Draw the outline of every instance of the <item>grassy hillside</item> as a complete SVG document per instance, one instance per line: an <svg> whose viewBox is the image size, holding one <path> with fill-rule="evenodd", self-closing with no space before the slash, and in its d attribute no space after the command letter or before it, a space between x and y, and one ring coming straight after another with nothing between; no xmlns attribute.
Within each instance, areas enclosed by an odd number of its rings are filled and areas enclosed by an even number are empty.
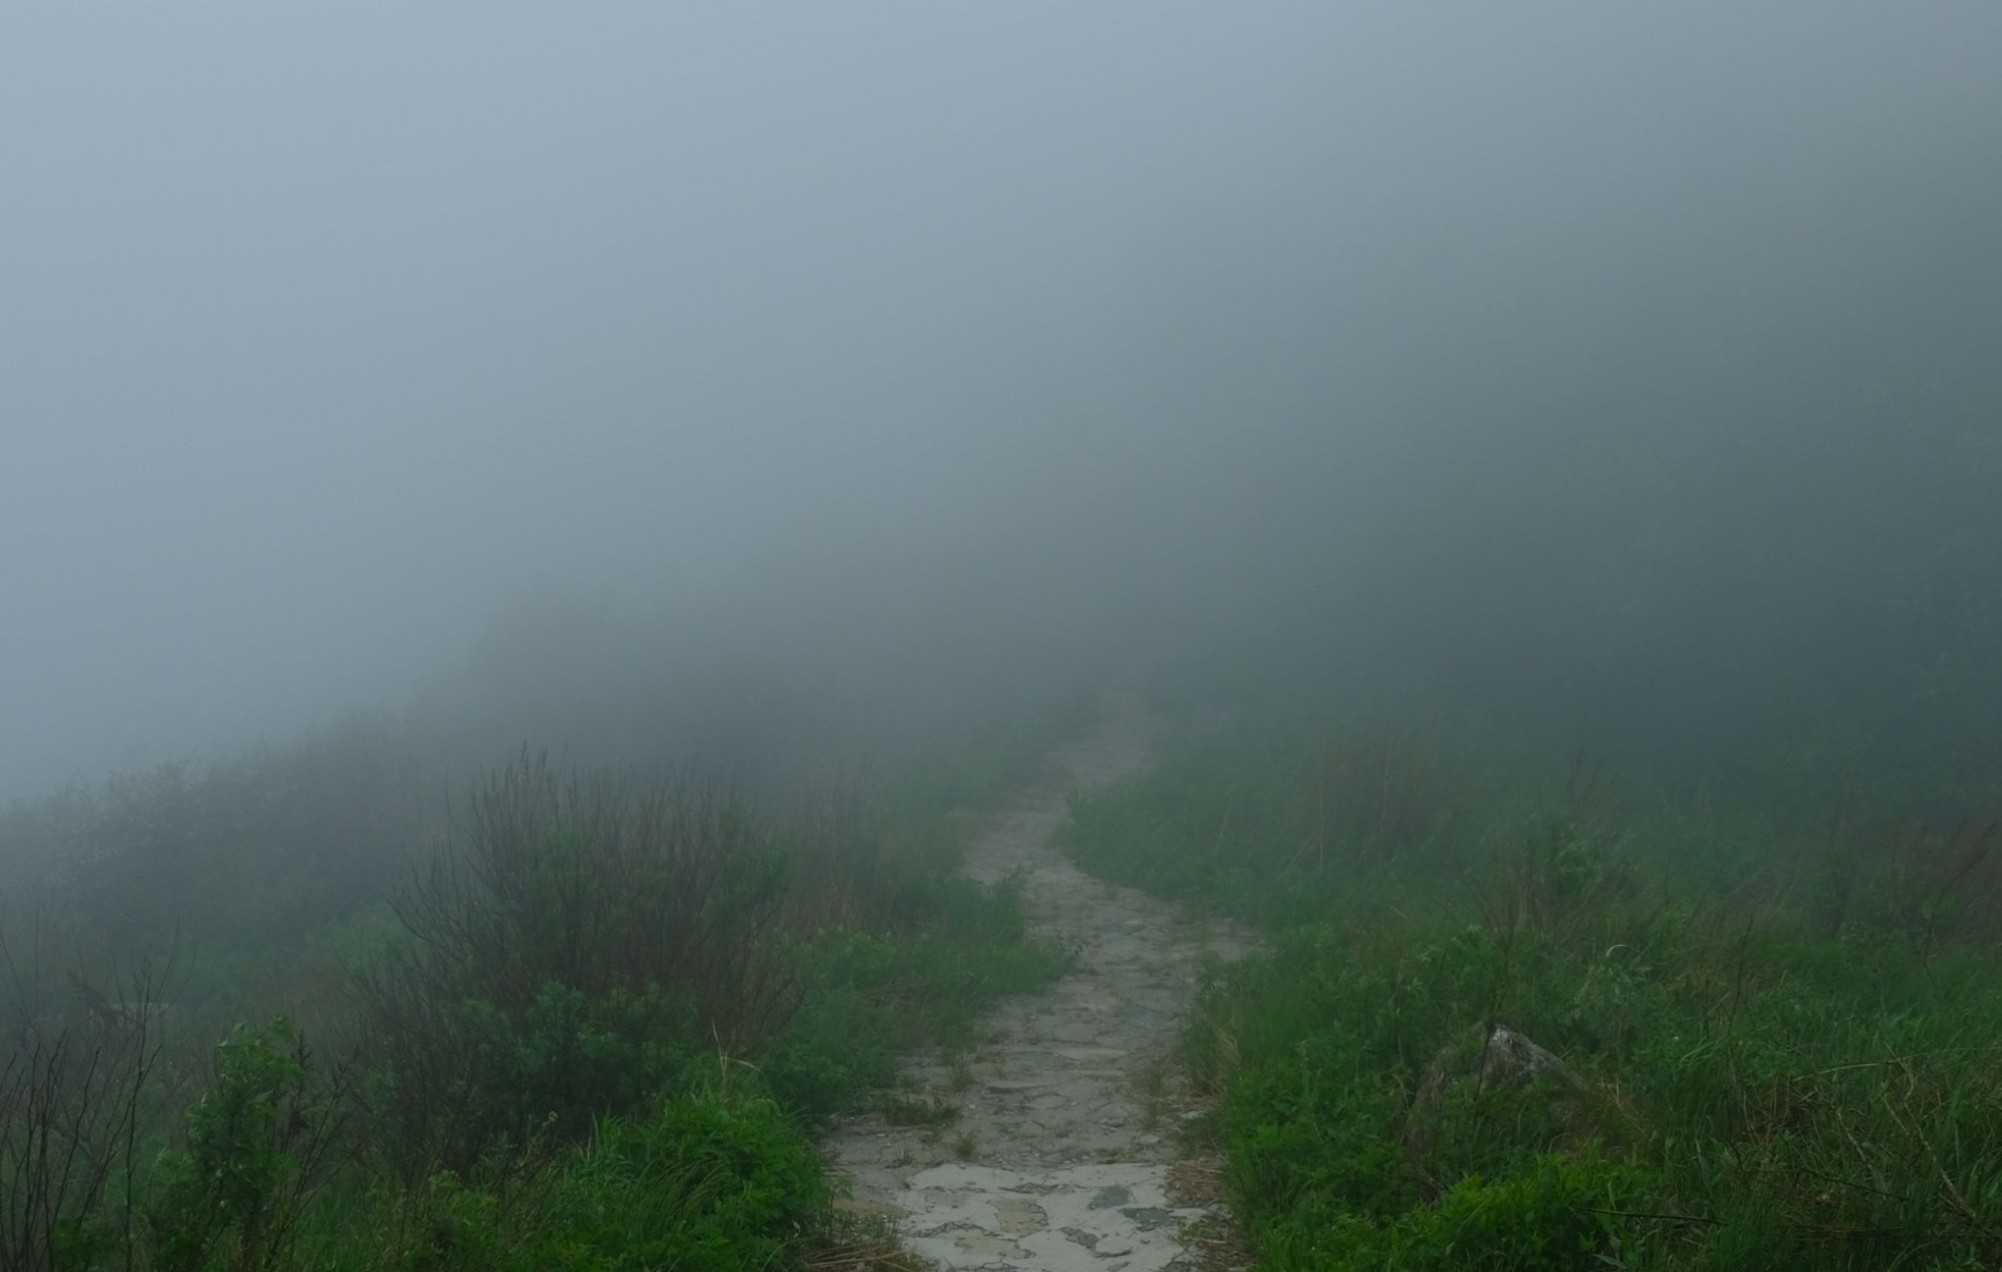
<svg viewBox="0 0 2002 1272"><path fill-rule="evenodd" d="M2002 926L1991 828L1874 827L1860 818L1801 828L1708 804L1637 798L1583 772L1536 777L1479 775L1404 744L1285 745L1243 728L1184 745L1170 766L1075 803L1071 851L1092 872L1255 922L1270 948L1238 966L1211 968L1185 1050L1194 1074L1222 1097L1204 1131L1228 1149L1233 1199L1266 1268L1976 1268L2002 1261Z"/></svg>
<svg viewBox="0 0 2002 1272"><path fill-rule="evenodd" d="M11 884L1 922L0 1265L10 1269L320 1269L783 1268L821 1257L864 1267L881 1243L833 1209L812 1134L831 1112L890 1099L897 1052L922 1042L962 1043L982 1002L1053 978L1068 956L1027 937L1016 891L956 877L965 826L949 811L1033 778L1069 707L1055 704L937 739L928 758L881 778L750 793L688 773L578 772L530 754L456 793L388 730L359 724L205 769L172 765L10 809L0 829Z"/></svg>

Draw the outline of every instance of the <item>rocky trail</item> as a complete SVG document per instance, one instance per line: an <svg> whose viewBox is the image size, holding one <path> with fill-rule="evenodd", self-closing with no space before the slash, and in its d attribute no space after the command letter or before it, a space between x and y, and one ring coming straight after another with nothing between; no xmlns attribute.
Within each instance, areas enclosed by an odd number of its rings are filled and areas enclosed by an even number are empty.
<svg viewBox="0 0 2002 1272"><path fill-rule="evenodd" d="M891 1125L881 1113L853 1117L836 1126L826 1144L835 1169L851 1181L850 1209L889 1217L905 1248L944 1269L1029 1269L1140 1272L1206 1267L1199 1235L1222 1217L1212 1190L1188 1184L1204 1171L1182 1159L1178 1130L1192 1103L1174 1061L1174 1047L1195 993L1197 964L1206 952L1232 958L1251 944L1248 933L1222 923L1194 923L1166 901L1094 879L1075 868L1056 845L1070 790L1099 788L1147 767L1150 755L1148 719L1137 697L1114 689L1105 696L1091 731L1053 753L1053 778L989 817L969 848L964 872L990 884L1020 872L1028 917L1037 934L1077 952L1069 973L1040 993L1003 1000L981 1020L976 1049L958 1058L916 1053L905 1063L905 1095L955 1108L956 1116L941 1125Z"/></svg>

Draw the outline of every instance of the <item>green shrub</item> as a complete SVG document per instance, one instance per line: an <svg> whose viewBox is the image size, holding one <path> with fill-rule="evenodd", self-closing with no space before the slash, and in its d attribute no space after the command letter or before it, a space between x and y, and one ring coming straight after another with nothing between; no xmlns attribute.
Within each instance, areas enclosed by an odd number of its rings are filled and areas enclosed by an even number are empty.
<svg viewBox="0 0 2002 1272"><path fill-rule="evenodd" d="M701 789L559 775L540 760L525 759L492 779L472 802L470 834L418 874L396 905L408 938L360 975L365 1023L378 1068L375 1089L395 1166L410 1181L444 1168L465 1175L484 1157L546 1130L577 1139L603 1114L632 1111L674 1079L690 1054L709 1047L748 1055L781 1029L799 1000L779 927L789 865L774 836L735 804Z"/></svg>
<svg viewBox="0 0 2002 1272"><path fill-rule="evenodd" d="M448 845L372 913L332 847L313 864L339 872L340 898L315 911L313 885L244 837L325 815L311 842L336 841L359 823L321 805L346 788L365 800L380 774L364 744L355 756L310 754L200 773L174 768L83 799L61 827L16 817L4 830L49 839L53 854L82 843L62 901L94 924L127 924L140 945L159 932L157 899L119 884L127 863L206 896L217 878L243 876L228 905L282 901L285 948L258 967L262 946L233 929L206 965L199 1015L178 1004L175 1035L195 1038L235 995L258 1002L274 976L314 968L311 1005L355 1050L354 1065L319 1066L288 1022L230 1032L203 1084L199 1051L163 1060L164 1082L120 1058L90 1082L63 1084L79 1048L57 1049L0 1083L0 1144L28 1145L0 1163L0 1191L34 1200L63 1182L20 1133L36 1100L76 1124L46 1122L104 1162L5 1255L30 1267L330 1272L793 1267L830 1231L826 1187L806 1129L834 1110L879 1101L906 1046L964 1043L985 1000L1041 985L1067 965L1064 953L1028 938L1018 884L987 887L953 876L963 844L948 819L895 823L867 805L820 801L781 821L753 816L742 802L680 782L571 777L527 758L480 787ZM123 1004L92 1004L150 1062L160 1050L145 1029L124 1029ZM33 982L19 1025L64 991L59 969ZM1020 738L983 760L981 783L1016 768ZM304 789L272 790L291 764Z"/></svg>
<svg viewBox="0 0 2002 1272"><path fill-rule="evenodd" d="M928 915L920 931L901 939L862 931L826 932L797 950L804 984L801 1008L758 1063L786 1106L812 1119L851 1104L861 1092L886 1086L894 1076L898 1053L925 1042L964 1047L982 1006L997 996L1030 991L1059 976L1070 962L1063 950L1028 938L1018 882L1010 880L989 889L967 879L938 877L929 887Z"/></svg>
<svg viewBox="0 0 2002 1272"><path fill-rule="evenodd" d="M214 1082L185 1114L184 1144L161 1158L148 1215L154 1267L165 1272L189 1272L217 1264L240 1269L283 1267L341 1116L340 1091L317 1081L302 1040L290 1021L281 1017L259 1031L238 1026L215 1049Z"/></svg>
<svg viewBox="0 0 2002 1272"><path fill-rule="evenodd" d="M1592 782L1554 786L1424 779L1464 804L1416 818L1381 791L1326 792L1316 763L1220 762L1188 753L1161 772L1077 801L1070 848L1088 868L1259 923L1270 945L1235 966L1208 965L1183 1052L1195 1079L1225 1096L1206 1126L1229 1152L1227 1183L1264 1266L1272 1268L1965 1268L2002 1261L2002 982L1964 884L1985 861L1981 834L1901 836L1892 856L1840 858L1840 904L1793 839L1721 810L1633 803ZM1500 1020L1559 1055L1577 1082L1485 1081L1475 1045Z"/></svg>
<svg viewBox="0 0 2002 1272"><path fill-rule="evenodd" d="M556 1189L551 1212L517 1264L522 1268L676 1267L695 1272L732 1272L736 1269L785 1266L824 1219L828 1193L815 1146L774 1100L740 1076L702 1083L689 1095L667 1101L654 1117L633 1121L607 1120Z"/></svg>

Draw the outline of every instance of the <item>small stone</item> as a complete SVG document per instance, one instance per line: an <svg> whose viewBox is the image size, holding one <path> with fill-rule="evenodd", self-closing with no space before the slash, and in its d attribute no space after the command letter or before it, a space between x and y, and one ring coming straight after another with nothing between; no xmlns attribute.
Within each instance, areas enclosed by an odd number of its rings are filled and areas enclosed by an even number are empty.
<svg viewBox="0 0 2002 1272"><path fill-rule="evenodd" d="M1012 1237L1026 1235L1040 1230L1045 1226L1047 1219L1042 1207L1030 1201L1009 1199L996 1202L997 1225L1002 1233Z"/></svg>
<svg viewBox="0 0 2002 1272"><path fill-rule="evenodd" d="M1087 1063L1109 1061L1121 1058L1127 1054L1125 1050L1118 1048L1093 1045L1054 1048L1053 1053L1062 1058L1079 1063Z"/></svg>

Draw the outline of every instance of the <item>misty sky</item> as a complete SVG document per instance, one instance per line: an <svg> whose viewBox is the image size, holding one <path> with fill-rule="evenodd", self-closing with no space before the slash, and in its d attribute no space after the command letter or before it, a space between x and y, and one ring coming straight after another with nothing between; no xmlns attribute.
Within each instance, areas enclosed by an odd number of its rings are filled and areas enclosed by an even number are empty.
<svg viewBox="0 0 2002 1272"><path fill-rule="evenodd" d="M141 757L186 753L397 697L477 640L498 611L538 587L584 587L705 613L784 614L786 597L938 581L1021 589L1029 606L1084 596L1199 595L1285 556L1367 557L1372 508L1438 499L1449 452L1478 474L1522 413L1628 402L1687 365L1840 327L1895 276L1953 272L1927 245L2002 160L2002 6L1963 4L1320 4L671 5L9 6L0 32L0 794ZM1636 412L1642 435L1668 445L1683 422Z"/></svg>

